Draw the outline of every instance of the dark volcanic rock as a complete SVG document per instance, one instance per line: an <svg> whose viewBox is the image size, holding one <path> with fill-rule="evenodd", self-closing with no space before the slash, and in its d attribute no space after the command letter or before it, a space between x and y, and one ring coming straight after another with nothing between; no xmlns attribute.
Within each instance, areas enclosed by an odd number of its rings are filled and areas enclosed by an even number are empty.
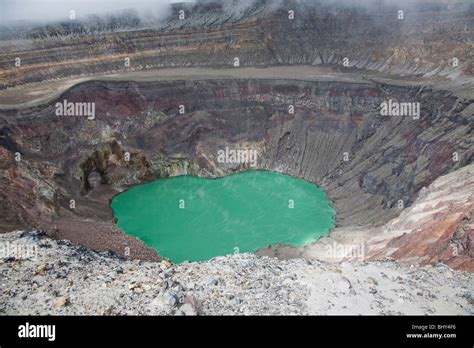
<svg viewBox="0 0 474 348"><path fill-rule="evenodd" d="M95 121L80 117L57 117L54 112L54 102L21 111L3 112L10 130L5 137L21 149L22 160L16 164L10 151L5 151L2 184L6 217L17 216L22 223L42 228L55 237L80 242L99 249L105 244L112 244L111 249L123 256L126 246L135 252L139 242L117 230L109 204L114 195L134 185L158 178L186 174L216 177L247 168L235 165L222 165L217 162L217 151L226 147L252 147L258 151L258 168L286 173L315 183L325 188L337 212L338 225L382 225L400 212L396 205L401 199L405 207L410 205L421 188L428 185L436 178L472 162L473 152L472 128L465 113L468 104L445 92L426 88L358 83L287 81L281 80L204 80L198 81L155 82L89 82L81 84L64 93L59 100L92 102L97 104ZM414 120L410 117L381 117L377 108L388 96L395 100L417 100L422 104L421 120ZM459 161L453 162L451 158L454 151L460 152ZM179 114L178 107L185 104L185 114ZM288 105L295 105L294 115L288 112ZM2 224L4 231L12 230L9 224ZM71 200L75 200L75 208L70 208ZM130 154L130 161L125 160L125 153Z"/></svg>
<svg viewBox="0 0 474 348"><path fill-rule="evenodd" d="M165 20L148 24L131 18L129 14L116 18L116 25L102 25L94 18L87 22L66 22L33 29L23 28L0 29L2 49L0 53L0 88L65 76L75 76L165 67L185 67L192 66L231 67L235 57L239 58L241 66L262 66L285 64L312 65L335 65L343 69L344 57L349 59L348 67L399 74L429 74L444 75L473 74L472 45L474 9L469 1L449 2L434 0L406 2L402 8L392 3L369 1L370 5L328 1L269 1L263 0L238 2L225 0L220 3L199 2L195 6L185 5L186 19L178 19L179 8L174 8ZM451 60L455 57L459 59L460 65L454 68ZM16 57L21 58L21 68L15 67ZM130 58L130 67L123 66L125 57ZM398 12L404 10L404 20L398 19ZM295 19L289 19L289 10L295 13Z"/></svg>

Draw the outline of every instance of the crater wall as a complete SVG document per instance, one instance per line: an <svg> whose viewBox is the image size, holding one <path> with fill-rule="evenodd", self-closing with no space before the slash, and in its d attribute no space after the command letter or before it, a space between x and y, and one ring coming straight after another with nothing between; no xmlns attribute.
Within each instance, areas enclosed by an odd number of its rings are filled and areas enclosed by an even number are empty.
<svg viewBox="0 0 474 348"><path fill-rule="evenodd" d="M454 78L473 75L473 47L474 8L470 1L417 0L400 3L389 1L295 1L291 0L273 1L260 0L238 3L229 1L199 1L194 5L176 5L165 20L154 23L145 23L117 17L113 26L100 26L95 20L65 21L44 26L22 27L0 27L0 88L47 80L67 77L172 67L232 67L237 57L240 66L299 65L328 65L346 69L361 69L396 75L448 76ZM179 10L185 10L185 19L179 19ZM17 57L21 59L21 66L15 66ZM288 11L294 11L294 19L290 19ZM346 57L348 65L342 66ZM455 57L459 64L452 64ZM128 57L130 65L124 65ZM398 11L403 11L401 19Z"/></svg>
<svg viewBox="0 0 474 348"><path fill-rule="evenodd" d="M153 252L129 239L116 229L109 204L114 195L134 185L165 177L186 174L215 177L247 169L241 165L217 163L217 151L226 148L250 148L258 150L258 168L285 173L313 182L325 189L337 213L338 227L380 226L400 213L399 201L407 208L415 200L420 189L429 185L438 177L472 163L474 151L471 116L467 111L473 100L459 99L451 93L420 86L404 86L393 84L287 80L252 80L223 79L158 82L92 81L77 85L52 102L27 109L0 111L0 161L2 190L1 223L2 233L28 226L43 229L56 238L73 240L98 249L110 249L122 254L125 246L133 244L132 257L153 257ZM388 99L421 102L420 119L380 115L380 104ZM93 121L85 117L57 116L55 104L62 101L96 103L96 115ZM15 161L15 152L21 153L21 161ZM458 161L452 161L455 151L459 155ZM179 105L184 105L184 115L179 112ZM294 113L289 112L289 105L294 105ZM71 200L75 201L75 208L71 210Z"/></svg>

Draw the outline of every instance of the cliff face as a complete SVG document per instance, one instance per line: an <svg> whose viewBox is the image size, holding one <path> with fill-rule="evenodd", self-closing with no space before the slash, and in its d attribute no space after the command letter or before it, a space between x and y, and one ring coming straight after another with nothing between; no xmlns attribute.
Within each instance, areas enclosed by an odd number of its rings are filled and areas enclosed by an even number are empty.
<svg viewBox="0 0 474 348"><path fill-rule="evenodd" d="M96 238L115 233L109 202L114 195L135 184L174 175L191 174L214 177L245 169L237 165L224 165L217 163L217 151L226 147L251 147L258 150L258 168L285 173L311 181L325 188L336 210L338 226L370 225L379 227L400 213L399 204L410 206L421 188L427 186L436 178L472 162L474 150L470 117L465 112L470 103L443 92L427 88L345 82L269 80L236 80L232 79L164 82L86 82L69 90L55 101L31 109L3 112L2 144L10 148L2 154L3 215L10 222L1 227L8 230L26 225L37 226L53 232L55 236L99 245L101 240L92 243L83 231L102 230ZM418 100L423 106L420 118L380 116L379 105L389 97L395 100ZM96 113L94 121L84 117L56 116L55 103L65 101L95 103ZM11 152L21 152L22 160L16 163ZM75 209L70 208L70 199L75 199ZM289 105L294 105L295 113L289 113ZM184 106L184 114L179 113L179 104ZM453 160L453 153L459 154L457 160ZM123 252L121 244L114 248Z"/></svg>
<svg viewBox="0 0 474 348"><path fill-rule="evenodd" d="M434 264L440 262L454 268L474 272L473 251L474 229L472 223L472 216L474 209L474 165L471 164L446 175L440 177L427 187L421 189L415 201L411 206L401 211L400 215L394 218L382 226L375 227L363 226L353 226L339 227L332 231L331 235L322 239L303 248L299 248L287 246L279 246L261 249L258 253L262 255L284 258L302 257L308 259L317 259L333 262L364 260L374 260L395 259L402 262L413 264Z"/></svg>
<svg viewBox="0 0 474 348"><path fill-rule="evenodd" d="M365 6L329 1L298 1L286 0L278 2L259 0L233 3L229 1L217 2L201 1L194 5L173 8L168 18L155 23L143 23L132 21L127 17L117 18L115 26L103 27L91 20L80 22L70 21L44 27L19 30L4 30L0 53L0 88L60 77L90 75L99 73L132 71L162 67L187 67L191 66L228 67L233 65L238 57L240 66L262 66L286 64L309 65L335 65L341 68L355 68L401 75L413 74L453 76L472 75L474 70L472 55L474 48L472 40L473 32L474 8L468 1L447 2L441 1L416 1L398 6L392 2L369 1ZM185 19L179 19L179 10L185 11ZM15 66L15 58L21 58L21 66ZM130 58L130 66L125 65L125 58ZM293 11L294 19L290 19L289 11ZM344 67L344 58L349 59ZM453 63L455 57L459 64Z"/></svg>
<svg viewBox="0 0 474 348"><path fill-rule="evenodd" d="M416 260L426 264L442 261L454 268L461 268L474 271L473 251L474 229L473 219L474 207L474 164L438 179L430 186L421 190L417 199L413 206L403 211L400 216L388 223L383 229L382 236L371 237L368 242L371 247L367 250L369 258L392 257L404 261Z"/></svg>

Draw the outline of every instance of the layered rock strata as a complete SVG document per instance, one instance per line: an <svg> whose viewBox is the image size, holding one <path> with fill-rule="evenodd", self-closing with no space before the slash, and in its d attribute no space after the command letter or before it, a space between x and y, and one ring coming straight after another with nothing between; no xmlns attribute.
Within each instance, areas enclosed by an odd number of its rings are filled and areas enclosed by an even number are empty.
<svg viewBox="0 0 474 348"><path fill-rule="evenodd" d="M284 173L313 182L326 190L337 212L337 226L380 226L400 213L399 205L410 206L421 188L429 185L438 177L471 163L474 154L471 115L465 112L473 101L458 98L450 93L426 87L381 84L368 81L355 83L331 81L243 80L196 80L164 82L90 81L77 85L53 101L27 109L2 111L2 183L4 231L34 226L48 231L57 238L66 238L98 247L101 241L91 242L118 233L113 226L113 217L109 204L114 195L136 184L170 176L188 174L216 177L247 169L238 165L223 165L217 162L217 152L227 146L240 148L251 147L258 151L258 168ZM422 106L420 118L380 116L380 104L387 100L418 100ZM95 118L56 115L56 103L68 102L95 103ZM111 247L123 255L126 242ZM15 161L15 154L21 154L21 161ZM294 114L289 111L289 105L294 106Z"/></svg>
<svg viewBox="0 0 474 348"><path fill-rule="evenodd" d="M199 1L193 5L175 6L167 17L154 23L133 22L126 16L117 18L114 25L104 27L97 24L95 19L63 22L41 27L4 27L0 39L0 88L63 77L170 67L232 67L238 57L240 66L297 65L336 65L342 69L353 68L389 73L395 75L439 75L457 77L473 74L473 31L474 9L470 1L417 1L403 3L370 1L365 4L324 1L271 1L260 0L235 2ZM185 18L181 20L178 13L185 10ZM290 19L292 10L295 19ZM21 63L17 67L17 57ZM125 64L128 57L130 64Z"/></svg>

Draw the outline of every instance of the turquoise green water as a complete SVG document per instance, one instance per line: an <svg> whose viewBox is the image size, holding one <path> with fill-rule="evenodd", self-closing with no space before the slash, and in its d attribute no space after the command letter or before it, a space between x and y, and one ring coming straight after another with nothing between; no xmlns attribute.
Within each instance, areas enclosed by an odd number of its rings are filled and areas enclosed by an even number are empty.
<svg viewBox="0 0 474 348"><path fill-rule="evenodd" d="M188 176L184 176L158 180L148 184L138 186L117 196L112 203L112 207L118 220L118 227L127 233L137 237L166 257L177 263L187 260L192 261L204 261L217 256L241 252L253 252L270 244L283 243L299 246L303 246L327 234L334 225L335 212L330 206L324 191L312 184L305 181L280 174L261 171L249 171L214 180Z"/></svg>

